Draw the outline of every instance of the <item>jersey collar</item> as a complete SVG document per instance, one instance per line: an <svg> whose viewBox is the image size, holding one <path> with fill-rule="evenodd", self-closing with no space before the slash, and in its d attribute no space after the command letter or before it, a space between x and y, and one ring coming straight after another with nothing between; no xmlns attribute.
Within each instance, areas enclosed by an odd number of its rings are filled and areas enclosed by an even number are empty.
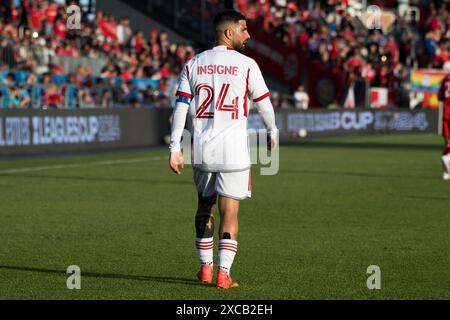
<svg viewBox="0 0 450 320"><path fill-rule="evenodd" d="M234 49L228 46L223 45L220 45L213 47L213 50L219 50L223 51L228 50L234 51Z"/></svg>

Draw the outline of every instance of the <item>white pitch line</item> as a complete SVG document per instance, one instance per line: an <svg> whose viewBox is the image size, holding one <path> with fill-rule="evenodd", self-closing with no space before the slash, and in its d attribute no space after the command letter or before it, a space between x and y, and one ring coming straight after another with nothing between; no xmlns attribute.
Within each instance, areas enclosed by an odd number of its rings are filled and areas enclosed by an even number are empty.
<svg viewBox="0 0 450 320"><path fill-rule="evenodd" d="M144 162L148 161L152 161L167 160L167 157L156 157L152 158L136 158L120 160L114 160L102 161L86 163L64 164L58 165L44 166L28 167L24 168L12 169L0 170L0 174L10 174L28 172L41 171L45 170L62 169L82 167L101 165L109 165L124 164Z"/></svg>

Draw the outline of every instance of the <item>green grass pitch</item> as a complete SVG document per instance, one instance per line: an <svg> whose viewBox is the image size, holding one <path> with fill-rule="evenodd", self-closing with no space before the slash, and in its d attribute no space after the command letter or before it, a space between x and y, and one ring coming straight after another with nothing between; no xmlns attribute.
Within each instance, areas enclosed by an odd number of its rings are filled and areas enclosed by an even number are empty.
<svg viewBox="0 0 450 320"><path fill-rule="evenodd" d="M241 203L239 248L231 274L241 287L226 291L199 284L194 280L198 265L194 242L194 216L197 200L190 166L178 177L168 169L166 150L121 152L82 156L0 160L0 299L322 299L450 299L450 181L442 181L440 158L442 147L442 138L434 135L384 135L365 137L316 139L297 144L283 145L280 150L280 172L274 176L260 176L258 166L253 167L253 198ZM75 264L81 268L81 290L68 290L66 268ZM369 265L378 265L381 271L381 290L369 290L366 285Z"/></svg>

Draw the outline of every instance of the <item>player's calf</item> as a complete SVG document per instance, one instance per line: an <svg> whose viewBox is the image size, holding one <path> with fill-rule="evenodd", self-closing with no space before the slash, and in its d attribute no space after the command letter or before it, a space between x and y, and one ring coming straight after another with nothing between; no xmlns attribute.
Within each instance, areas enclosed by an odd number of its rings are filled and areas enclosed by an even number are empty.
<svg viewBox="0 0 450 320"><path fill-rule="evenodd" d="M201 264L206 264L213 265L213 251L214 243L213 239L214 231L214 217L210 214L197 214L195 220L196 234L196 238L195 242L198 253L199 259Z"/></svg>
<svg viewBox="0 0 450 320"><path fill-rule="evenodd" d="M201 266L197 276L200 281L206 283L211 283L213 275L213 253L214 243L213 239L214 233L214 207L216 200L216 195L203 199L199 193L199 203L197 213L195 219L196 238L195 242Z"/></svg>

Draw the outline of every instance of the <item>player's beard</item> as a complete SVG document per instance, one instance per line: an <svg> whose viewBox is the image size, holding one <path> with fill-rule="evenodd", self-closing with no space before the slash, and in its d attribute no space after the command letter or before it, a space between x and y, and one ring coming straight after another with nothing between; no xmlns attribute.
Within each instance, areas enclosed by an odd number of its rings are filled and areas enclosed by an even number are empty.
<svg viewBox="0 0 450 320"><path fill-rule="evenodd" d="M241 42L237 40L233 40L232 44L233 48L234 49L239 52L243 53L245 50L246 45L247 41L247 40L243 42Z"/></svg>

